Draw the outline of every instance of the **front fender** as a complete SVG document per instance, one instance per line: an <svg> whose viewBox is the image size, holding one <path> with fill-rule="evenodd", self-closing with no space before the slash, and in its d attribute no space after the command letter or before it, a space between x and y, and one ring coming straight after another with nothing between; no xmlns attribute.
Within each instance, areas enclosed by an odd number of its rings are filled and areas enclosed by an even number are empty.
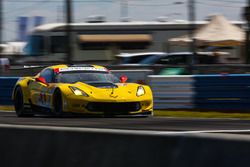
<svg viewBox="0 0 250 167"><path fill-rule="evenodd" d="M30 96L30 92L29 87L28 85L31 80L33 80L33 78L29 77L22 77L24 78L20 78L15 85L13 90L12 93L12 98L14 101L14 98L17 87L21 87L21 91L22 89L24 103L29 103Z"/></svg>

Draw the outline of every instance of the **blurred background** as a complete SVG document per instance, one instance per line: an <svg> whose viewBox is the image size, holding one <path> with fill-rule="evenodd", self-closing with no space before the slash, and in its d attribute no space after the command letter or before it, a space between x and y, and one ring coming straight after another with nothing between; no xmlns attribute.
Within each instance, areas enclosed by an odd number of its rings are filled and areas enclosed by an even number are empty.
<svg viewBox="0 0 250 167"><path fill-rule="evenodd" d="M234 73L249 73L249 51L249 24L248 19L250 2L241 0L171 0L167 1L161 0L49 0L0 0L0 49L1 75L13 76L33 75L37 70L25 72L25 67L34 68L38 66L62 63L71 64L89 63L105 65L114 70L126 69L131 70L136 69L151 70L155 74L201 74Z"/></svg>

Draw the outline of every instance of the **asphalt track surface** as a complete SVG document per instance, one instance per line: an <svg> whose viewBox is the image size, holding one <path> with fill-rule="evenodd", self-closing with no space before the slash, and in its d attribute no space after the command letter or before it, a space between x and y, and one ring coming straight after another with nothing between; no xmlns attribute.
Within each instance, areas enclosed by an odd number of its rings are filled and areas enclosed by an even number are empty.
<svg viewBox="0 0 250 167"><path fill-rule="evenodd" d="M158 117L115 117L111 118L95 117L69 117L57 118L49 116L39 116L24 118L17 118L14 112L8 112L0 111L0 124L13 125L43 126L60 127L90 128L109 129L136 130L156 131L171 132L180 132L205 133L209 132L214 133L228 133L245 134L250 135L250 120L230 119L211 119L189 118L180 118Z"/></svg>

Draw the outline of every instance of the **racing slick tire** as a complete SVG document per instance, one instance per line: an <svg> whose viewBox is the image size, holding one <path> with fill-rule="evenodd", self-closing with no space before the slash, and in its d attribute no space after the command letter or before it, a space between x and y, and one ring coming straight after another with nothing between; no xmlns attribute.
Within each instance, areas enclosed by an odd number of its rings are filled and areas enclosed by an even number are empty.
<svg viewBox="0 0 250 167"><path fill-rule="evenodd" d="M53 105L54 109L53 111L54 115L59 117L62 116L63 112L63 104L61 91L58 89L56 89L53 95Z"/></svg>
<svg viewBox="0 0 250 167"><path fill-rule="evenodd" d="M25 110L23 98L23 94L22 90L20 86L18 86L15 91L14 98L14 106L16 114L19 117L27 117L34 116L34 113L33 115L32 110L29 112L27 110L26 108Z"/></svg>

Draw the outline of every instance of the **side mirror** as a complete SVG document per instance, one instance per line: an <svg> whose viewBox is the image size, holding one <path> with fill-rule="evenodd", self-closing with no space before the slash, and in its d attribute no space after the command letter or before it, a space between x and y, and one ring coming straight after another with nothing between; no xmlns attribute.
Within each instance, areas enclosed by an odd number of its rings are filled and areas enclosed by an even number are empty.
<svg viewBox="0 0 250 167"><path fill-rule="evenodd" d="M44 77L37 77L39 78L35 78L35 81L42 83L46 85L48 85L48 84L45 79Z"/></svg>
<svg viewBox="0 0 250 167"><path fill-rule="evenodd" d="M126 75L122 75L120 78L121 83L126 83L126 82L128 78Z"/></svg>

